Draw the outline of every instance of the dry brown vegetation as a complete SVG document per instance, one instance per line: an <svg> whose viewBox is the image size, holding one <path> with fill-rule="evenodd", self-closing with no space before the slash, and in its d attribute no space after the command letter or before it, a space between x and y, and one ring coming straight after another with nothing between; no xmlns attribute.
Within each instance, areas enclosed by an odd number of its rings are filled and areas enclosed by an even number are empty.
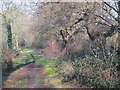
<svg viewBox="0 0 120 90"><path fill-rule="evenodd" d="M53 39L50 39L47 43L46 47L43 51L45 57L52 59L58 58L60 55L61 50L59 45L58 44L55 39L51 38Z"/></svg>

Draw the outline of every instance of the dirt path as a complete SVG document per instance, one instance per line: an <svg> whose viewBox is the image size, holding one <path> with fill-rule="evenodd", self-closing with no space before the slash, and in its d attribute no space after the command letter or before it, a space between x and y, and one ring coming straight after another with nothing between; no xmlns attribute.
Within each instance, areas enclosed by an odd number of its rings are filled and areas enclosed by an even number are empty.
<svg viewBox="0 0 120 90"><path fill-rule="evenodd" d="M5 80L3 84L3 88L77 88L75 87L79 88L79 86L77 86L74 84L68 82L63 84L61 81L63 78L62 76L58 75L58 74L55 68L52 66L51 65L53 62L53 60L42 57L44 55L39 54L38 52L34 52L34 50L24 49L20 51L21 53L21 55L20 55L14 59L13 60L13 65L14 67L18 67L18 66L21 68L15 68L18 70L16 70L9 75L9 74L3 76L4 79L5 77ZM4 73L9 73L7 72L6 72ZM31 55L32 53L32 57ZM33 63L34 62L36 63Z"/></svg>
<svg viewBox="0 0 120 90"><path fill-rule="evenodd" d="M46 77L45 73L42 66L38 67L37 64L33 63L28 65L27 65L23 67L22 67L14 72L9 76L7 81L5 85L2 87L7 88L50 88L50 86L46 81L45 79Z"/></svg>

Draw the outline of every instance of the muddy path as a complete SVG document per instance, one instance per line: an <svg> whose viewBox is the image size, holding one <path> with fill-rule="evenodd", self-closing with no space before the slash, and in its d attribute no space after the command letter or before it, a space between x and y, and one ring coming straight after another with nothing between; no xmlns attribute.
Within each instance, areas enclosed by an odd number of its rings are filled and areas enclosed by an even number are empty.
<svg viewBox="0 0 120 90"><path fill-rule="evenodd" d="M40 64L44 62L42 61L47 62L44 60L43 59L45 58L41 58L41 55L37 53L32 50L26 49L22 50L21 51L21 55L13 60L13 66L16 68L15 71L14 71L8 76L4 76L7 77L7 81L6 79L5 83L3 83L3 88L49 88L52 87L48 84L50 83L47 83L46 78L47 75L45 74L44 65ZM22 66L18 68L17 68L18 66ZM6 71L5 73L7 73ZM31 56L32 55L34 56Z"/></svg>
<svg viewBox="0 0 120 90"><path fill-rule="evenodd" d="M7 77L6 81L5 79L3 85L3 89L6 88L77 88L75 87L79 88L79 86L77 86L74 84L67 82L69 83L64 83L63 85L62 81L63 77L60 75L58 75L58 71L57 70L54 66L53 64L54 62L55 61L44 57L40 54L36 52L33 50L28 49L25 49L21 50L21 55L18 57L14 59L13 60L13 65L16 69L8 75L6 76L2 76L6 78ZM32 53L32 57L31 55ZM7 73L6 71L5 73ZM20 68L17 68L18 67Z"/></svg>
<svg viewBox="0 0 120 90"><path fill-rule="evenodd" d="M50 88L50 85L46 82L45 81L46 77L45 73L43 69L43 66L39 66L35 63L32 63L34 64L30 64L28 67L28 71L27 78L28 79L27 86L25 87L30 88Z"/></svg>
<svg viewBox="0 0 120 90"><path fill-rule="evenodd" d="M9 76L7 81L4 85L3 88L50 88L51 86L46 82L45 77L46 79L45 71L43 70L43 66L39 66L35 63L31 63L31 64L25 66L20 68L21 69L19 69L15 71Z"/></svg>

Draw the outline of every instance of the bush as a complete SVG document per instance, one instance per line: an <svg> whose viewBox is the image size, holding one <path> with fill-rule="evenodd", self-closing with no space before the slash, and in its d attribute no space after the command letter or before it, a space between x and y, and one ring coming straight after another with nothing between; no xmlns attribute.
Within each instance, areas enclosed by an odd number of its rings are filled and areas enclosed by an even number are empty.
<svg viewBox="0 0 120 90"><path fill-rule="evenodd" d="M85 50L77 51L76 51L71 48L69 49L68 49L64 55L64 57L66 60L75 61L77 59L86 57L85 56L85 52L86 54Z"/></svg>
<svg viewBox="0 0 120 90"><path fill-rule="evenodd" d="M116 66L112 65L112 62L109 61L105 62L102 60L91 57L87 57L83 59L74 63L73 62L73 66L75 70L75 71L79 72L79 74L89 78L92 80L93 85L94 87L94 83L95 83L95 87L96 87L96 83L95 82L100 83L99 84L99 86L108 87L114 87L116 83L117 84L118 83L117 78L117 73Z"/></svg>
<svg viewBox="0 0 120 90"><path fill-rule="evenodd" d="M112 40L110 43L111 38L111 36L109 41L108 39L110 38L107 38L106 42L102 41L99 40L99 39L93 42L89 41L83 41L87 43L84 44L83 42L79 44L75 43L72 47L72 44L66 47L64 55L56 60L57 67L60 71L59 73L65 78L61 81L64 82L73 82L80 85L88 87L103 88L108 88L119 87L118 71L117 70L119 67L119 57L116 57L117 53L116 54L117 47L116 43ZM69 70L65 70L67 69L67 65L65 66L63 66L62 62L67 62L71 63L73 65L71 65L74 70L70 70L71 71L68 73L65 72ZM70 64L69 65L70 68ZM88 45L85 45L86 44Z"/></svg>
<svg viewBox="0 0 120 90"><path fill-rule="evenodd" d="M88 86L98 88L109 88L118 87L118 83L117 74L116 65L114 65L112 64L113 60L109 60L106 62L105 62L102 60L94 58L94 57L87 56L83 59L78 60L78 59L74 61L71 61L73 69L74 72L69 73L71 74L67 74L63 72L62 71L66 68L61 69L61 72L65 74L63 74L64 80L63 78L62 82L68 82L76 80L78 82L76 83L84 86Z"/></svg>

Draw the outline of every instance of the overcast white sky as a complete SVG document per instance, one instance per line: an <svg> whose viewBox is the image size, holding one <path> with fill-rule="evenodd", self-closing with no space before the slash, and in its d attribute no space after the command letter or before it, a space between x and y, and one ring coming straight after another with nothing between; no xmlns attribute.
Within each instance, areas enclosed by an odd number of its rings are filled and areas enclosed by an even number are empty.
<svg viewBox="0 0 120 90"><path fill-rule="evenodd" d="M30 3L28 2L41 2L39 1L44 2L48 2L46 1L51 2L85 2L86 1L90 2L99 1L97 2L104 1L102 0L0 0L0 12L2 12L2 8L5 8L3 7L2 7L1 3L3 2L1 1L8 2L12 2L16 4L18 4L18 7L21 3L22 1L23 5L20 5L23 7L21 8L25 10L29 13L35 12L33 11L35 10L31 10L35 8L35 6L30 6ZM103 0L105 1L108 2L112 2L116 0ZM32 7L32 8L31 9L31 7Z"/></svg>
<svg viewBox="0 0 120 90"><path fill-rule="evenodd" d="M22 2L35 2L39 1L44 2L86 2L84 1L93 2L98 1L99 2L104 0L3 0L6 1L19 2L17 3ZM115 1L119 1L117 0L105 0L104 1L108 2Z"/></svg>

